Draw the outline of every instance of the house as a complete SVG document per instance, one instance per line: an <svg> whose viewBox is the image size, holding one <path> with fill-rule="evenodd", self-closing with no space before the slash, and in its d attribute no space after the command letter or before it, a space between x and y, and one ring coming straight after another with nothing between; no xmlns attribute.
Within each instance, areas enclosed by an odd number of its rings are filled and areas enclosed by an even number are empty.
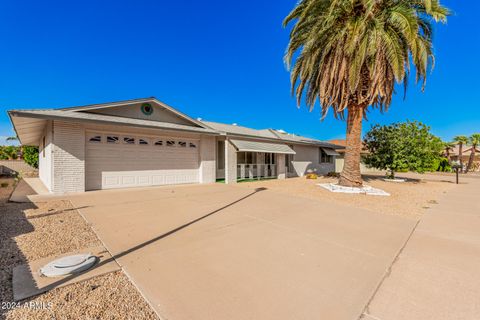
<svg viewBox="0 0 480 320"><path fill-rule="evenodd" d="M309 172L326 173L335 170L336 145L271 129L257 130L240 126L196 120L161 102L154 97L117 102L59 109L35 110L15 110L7 111L21 144L39 146L39 177L51 193L81 192L91 190L160 185L195 183L211 183L221 179L228 183L234 183L241 179L282 178L304 175Z"/></svg>
<svg viewBox="0 0 480 320"><path fill-rule="evenodd" d="M473 147L472 145L464 144L462 147L462 154L460 158L460 151L459 144L455 144L454 148L450 148L444 150L444 156L448 158L452 161L459 162L461 157L465 169L468 164ZM475 155L472 166L471 171L480 171L480 147L477 146L475 150Z"/></svg>

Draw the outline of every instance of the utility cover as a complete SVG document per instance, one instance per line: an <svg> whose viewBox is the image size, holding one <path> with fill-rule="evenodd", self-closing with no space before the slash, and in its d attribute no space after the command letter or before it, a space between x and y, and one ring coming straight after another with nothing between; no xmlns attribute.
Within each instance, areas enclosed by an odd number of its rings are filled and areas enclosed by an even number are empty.
<svg viewBox="0 0 480 320"><path fill-rule="evenodd" d="M57 277L77 273L84 271L92 267L97 261L97 257L89 253L85 254L80 254L63 257L53 261L47 264L40 269L40 273L45 276L50 277Z"/></svg>

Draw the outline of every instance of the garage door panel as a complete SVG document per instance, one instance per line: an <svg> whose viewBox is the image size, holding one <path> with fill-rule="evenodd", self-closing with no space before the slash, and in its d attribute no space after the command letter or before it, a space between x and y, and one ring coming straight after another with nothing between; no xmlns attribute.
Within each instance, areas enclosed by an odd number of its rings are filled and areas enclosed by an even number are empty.
<svg viewBox="0 0 480 320"><path fill-rule="evenodd" d="M199 159L198 148L183 147L161 147L153 145L131 145L120 143L105 143L105 139L101 142L89 143L87 134L86 177L87 190L143 186L190 183L199 183Z"/></svg>

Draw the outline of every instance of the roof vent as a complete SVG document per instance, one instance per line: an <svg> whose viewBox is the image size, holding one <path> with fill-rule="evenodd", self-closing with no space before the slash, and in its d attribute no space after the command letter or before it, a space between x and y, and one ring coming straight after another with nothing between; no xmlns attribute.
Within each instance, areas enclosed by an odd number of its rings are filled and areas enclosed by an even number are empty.
<svg viewBox="0 0 480 320"><path fill-rule="evenodd" d="M232 123L233 126L237 126L237 123Z"/></svg>
<svg viewBox="0 0 480 320"><path fill-rule="evenodd" d="M286 131L282 129L277 129L279 130L275 130L280 133L284 134L288 133Z"/></svg>
<svg viewBox="0 0 480 320"><path fill-rule="evenodd" d="M202 121L202 118L198 117L197 120L198 121Z"/></svg>
<svg viewBox="0 0 480 320"><path fill-rule="evenodd" d="M40 269L40 274L47 277L56 277L79 273L87 270L97 263L98 258L89 253L83 254L72 255L60 258L50 262Z"/></svg>

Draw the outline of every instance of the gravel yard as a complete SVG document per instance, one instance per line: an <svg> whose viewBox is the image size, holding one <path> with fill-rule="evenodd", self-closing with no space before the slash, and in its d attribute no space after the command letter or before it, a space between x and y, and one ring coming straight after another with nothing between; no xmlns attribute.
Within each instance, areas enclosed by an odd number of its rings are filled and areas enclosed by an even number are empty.
<svg viewBox="0 0 480 320"><path fill-rule="evenodd" d="M69 201L54 201L32 204L9 203L5 201L6 193L2 193L2 198L0 202L0 301L2 305L0 309L0 319L77 319L81 318L96 319L116 319L120 318L141 319L157 319L155 314L123 272L119 271L61 288L56 289L20 303L34 304L34 307L10 309L9 302L13 302L12 283L12 271L14 266L52 255L60 254L87 247L101 245L97 237ZM39 308L43 302L44 308Z"/></svg>
<svg viewBox="0 0 480 320"><path fill-rule="evenodd" d="M262 181L238 183L238 186L249 188L265 187L271 190L282 192L312 199L317 199L321 201L332 201L350 205L356 208L361 208L384 214L399 215L416 219L426 210L435 205L440 196L456 186L453 183L442 181L410 179L406 182L402 183L398 183L386 182L382 180L383 176L370 176L364 177L364 184L381 189L391 194L390 196L372 196L334 193L326 190L317 185L321 183L336 183L338 179L325 177L320 177L315 180L308 180L304 177L296 178L291 178L284 180L266 180Z"/></svg>

